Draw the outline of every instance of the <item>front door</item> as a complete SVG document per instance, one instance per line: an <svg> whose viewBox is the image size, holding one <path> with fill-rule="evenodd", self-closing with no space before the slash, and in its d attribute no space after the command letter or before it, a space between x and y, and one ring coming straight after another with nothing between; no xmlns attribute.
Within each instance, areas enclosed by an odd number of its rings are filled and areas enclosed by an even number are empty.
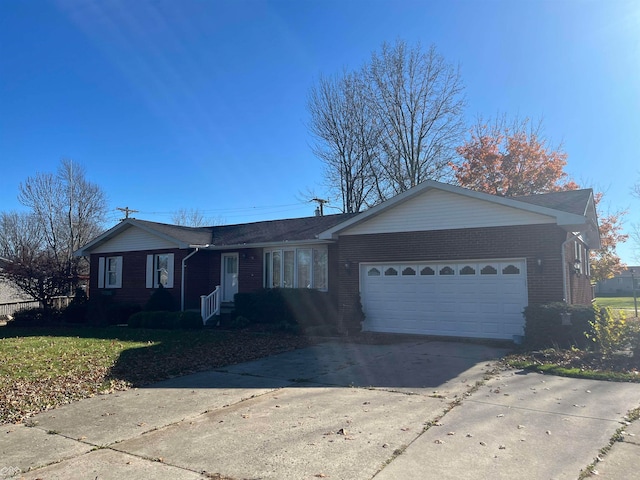
<svg viewBox="0 0 640 480"><path fill-rule="evenodd" d="M238 293L238 253L232 253L230 254L222 254L222 302L234 302L234 294Z"/></svg>

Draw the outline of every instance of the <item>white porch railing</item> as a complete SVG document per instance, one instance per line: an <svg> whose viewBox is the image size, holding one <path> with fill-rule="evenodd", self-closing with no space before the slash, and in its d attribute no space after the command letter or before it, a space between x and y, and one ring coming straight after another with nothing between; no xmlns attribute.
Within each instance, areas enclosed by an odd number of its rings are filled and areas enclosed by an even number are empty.
<svg viewBox="0 0 640 480"><path fill-rule="evenodd" d="M220 295L221 289L218 285L213 292L208 295L201 296L201 313L203 324L206 324L209 319L214 316L220 314L220 310L221 300Z"/></svg>

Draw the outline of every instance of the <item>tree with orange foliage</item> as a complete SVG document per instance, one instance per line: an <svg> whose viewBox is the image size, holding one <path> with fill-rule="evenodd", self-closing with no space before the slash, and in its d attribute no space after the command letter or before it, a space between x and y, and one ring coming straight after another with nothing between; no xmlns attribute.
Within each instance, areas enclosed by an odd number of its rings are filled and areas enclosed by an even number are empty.
<svg viewBox="0 0 640 480"><path fill-rule="evenodd" d="M597 281L608 279L622 272L626 266L617 254L616 248L618 243L624 243L630 236L622 233L622 218L628 213L625 209L613 212L608 212L607 215L599 215L598 221L601 240L601 248L597 250L592 250L590 255L591 275L592 280ZM594 202L598 210L604 194L599 192L594 195Z"/></svg>
<svg viewBox="0 0 640 480"><path fill-rule="evenodd" d="M579 187L564 170L568 156L560 146L553 148L541 133L542 125L540 121L534 126L529 119L518 120L508 123L504 115L492 123L483 123L480 119L470 131L470 138L456 150L463 160L457 165L452 164L456 180L463 187L496 195L508 197L577 189ZM622 234L622 219L627 212L623 210L599 216L599 223L602 249L590 251L591 276L594 281L610 278L621 271L625 266L615 251L617 244L627 240L628 235ZM596 193L593 198L597 209L602 197L603 193Z"/></svg>
<svg viewBox="0 0 640 480"><path fill-rule="evenodd" d="M517 119L509 124L504 115L492 123L484 123L480 119L470 131L470 139L456 150L463 160L459 165L452 164L456 179L460 186L501 196L513 196L526 195L579 188L571 181L564 171L567 155L560 146L552 148L545 137L541 134L541 122L534 126L529 119L521 120Z"/></svg>

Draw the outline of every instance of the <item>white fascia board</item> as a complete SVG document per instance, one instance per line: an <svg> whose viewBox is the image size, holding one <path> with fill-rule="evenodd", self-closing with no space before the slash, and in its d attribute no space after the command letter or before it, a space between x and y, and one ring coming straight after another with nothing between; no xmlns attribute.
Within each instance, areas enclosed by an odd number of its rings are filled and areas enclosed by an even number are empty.
<svg viewBox="0 0 640 480"><path fill-rule="evenodd" d="M436 189L509 207L554 218L559 226L580 225L588 224L587 217L531 204L504 197L497 196L431 180L427 180L419 185L396 196L360 214L321 233L318 238L327 239L334 239L344 230L375 216L428 190Z"/></svg>
<svg viewBox="0 0 640 480"><path fill-rule="evenodd" d="M333 243L333 241L325 239L313 239L311 240L283 241L273 242L248 243L231 245L211 245L206 248L201 249L204 250L211 250L215 251L226 250L235 250L249 248L266 248L285 247L289 246L296 247L310 245L310 246L317 245L325 245Z"/></svg>
<svg viewBox="0 0 640 480"><path fill-rule="evenodd" d="M189 244L180 241L175 238L159 232L142 224L140 224L134 219L126 219L97 237L84 246L74 252L74 256L80 257L89 255L94 248L104 243L120 234L131 227L135 227L175 244L178 248L183 249L189 248Z"/></svg>

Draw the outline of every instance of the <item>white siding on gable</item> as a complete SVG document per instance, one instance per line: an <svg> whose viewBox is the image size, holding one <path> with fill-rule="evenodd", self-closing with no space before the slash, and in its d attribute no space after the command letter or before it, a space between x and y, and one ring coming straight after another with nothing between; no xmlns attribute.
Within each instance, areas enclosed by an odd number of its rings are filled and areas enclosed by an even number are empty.
<svg viewBox="0 0 640 480"><path fill-rule="evenodd" d="M172 248L176 248L176 244L149 233L139 228L134 227L130 227L118 235L92 250L92 253L104 253L128 251L135 251L154 250Z"/></svg>
<svg viewBox="0 0 640 480"><path fill-rule="evenodd" d="M399 205L388 209L382 213L343 231L340 235L348 235L418 231L444 230L462 228L486 227L520 225L554 223L555 219L551 217L453 193L439 190L430 190Z"/></svg>

